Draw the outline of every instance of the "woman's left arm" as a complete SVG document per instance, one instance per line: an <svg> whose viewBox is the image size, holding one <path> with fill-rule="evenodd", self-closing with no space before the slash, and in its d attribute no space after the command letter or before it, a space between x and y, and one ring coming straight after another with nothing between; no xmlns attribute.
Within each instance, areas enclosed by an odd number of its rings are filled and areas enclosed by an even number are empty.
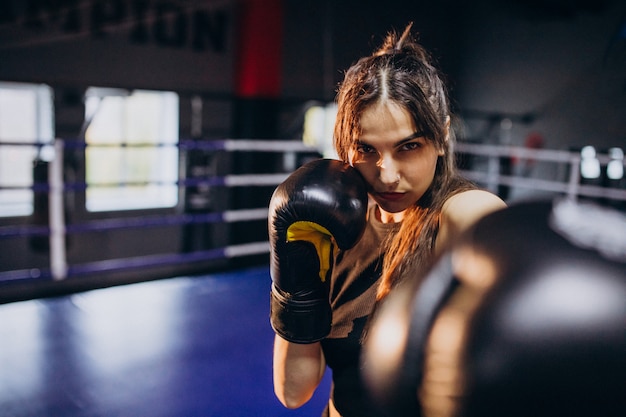
<svg viewBox="0 0 626 417"><path fill-rule="evenodd" d="M452 196L443 205L438 234L436 239L435 248L435 253L439 254L444 250L453 244L454 240L481 218L488 214L506 207L506 203L497 196L487 191L481 190L468 190Z"/></svg>

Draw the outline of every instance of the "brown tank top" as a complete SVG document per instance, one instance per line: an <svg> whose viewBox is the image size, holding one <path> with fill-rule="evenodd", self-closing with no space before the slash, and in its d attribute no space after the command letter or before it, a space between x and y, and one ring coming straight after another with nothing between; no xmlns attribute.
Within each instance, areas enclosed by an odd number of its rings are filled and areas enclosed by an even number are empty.
<svg viewBox="0 0 626 417"><path fill-rule="evenodd" d="M345 417L359 416L364 417L377 415L361 380L360 370L361 339L365 326L374 307L377 288L382 269L384 243L390 233L396 232L400 224L384 224L377 220L375 214L375 205L369 209L367 226L360 241L350 250L338 252L335 257L330 286L330 298L333 314L332 328L329 336L321 342L327 363L333 374L333 383L331 397L337 410Z"/></svg>

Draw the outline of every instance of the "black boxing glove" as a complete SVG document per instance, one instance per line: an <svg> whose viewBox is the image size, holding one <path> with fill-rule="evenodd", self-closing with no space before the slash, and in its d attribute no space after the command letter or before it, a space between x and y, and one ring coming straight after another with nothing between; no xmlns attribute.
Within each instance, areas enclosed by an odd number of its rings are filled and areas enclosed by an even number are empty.
<svg viewBox="0 0 626 417"><path fill-rule="evenodd" d="M626 417L626 219L623 213L589 203L561 199L549 204L518 204L506 213L486 219L475 232L472 241L475 252L489 254L500 275L468 324L464 355L463 375L466 381L459 414L465 417L486 417L506 415L510 417L551 417L559 415L571 417Z"/></svg>
<svg viewBox="0 0 626 417"><path fill-rule="evenodd" d="M422 379L425 350L425 342L431 330L433 322L450 297L458 288L459 282L453 272L450 253L445 253L422 279L418 279L418 273L410 269L405 272L413 278L403 282L385 299L372 319L371 327L363 348L361 360L361 373L380 416L407 417L419 417L423 415L417 393Z"/></svg>
<svg viewBox="0 0 626 417"><path fill-rule="evenodd" d="M418 284L398 287L383 304L373 321L364 348L364 378L383 416L409 416L489 417L494 416L522 417L586 416L621 417L626 415L625 383L626 365L626 227L623 215L597 207L562 201L519 203L484 217L460 240L451 253L444 255Z"/></svg>
<svg viewBox="0 0 626 417"><path fill-rule="evenodd" d="M270 202L268 224L270 247L270 271L272 280L270 312L270 322L275 332L284 339L296 343L313 343L326 337L330 330L332 318L328 292L328 281L334 245L343 250L349 249L361 238L366 222L367 202L368 198L366 184L358 172L349 165L337 160L320 159L308 163L298 169L276 188Z"/></svg>

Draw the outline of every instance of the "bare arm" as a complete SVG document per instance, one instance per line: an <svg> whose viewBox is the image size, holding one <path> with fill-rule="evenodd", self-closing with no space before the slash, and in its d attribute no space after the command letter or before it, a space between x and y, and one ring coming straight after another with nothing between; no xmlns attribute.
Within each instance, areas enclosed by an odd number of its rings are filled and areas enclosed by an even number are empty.
<svg viewBox="0 0 626 417"><path fill-rule="evenodd" d="M436 253L440 253L452 244L456 238L481 218L492 212L505 208L506 204L497 196L489 192L481 190L470 190L455 195L451 197L444 203L439 231L436 241Z"/></svg>
<svg viewBox="0 0 626 417"><path fill-rule="evenodd" d="M276 335L274 344L273 369L274 391L280 402L287 408L297 408L309 401L323 377L326 366L320 343L302 344L291 343Z"/></svg>

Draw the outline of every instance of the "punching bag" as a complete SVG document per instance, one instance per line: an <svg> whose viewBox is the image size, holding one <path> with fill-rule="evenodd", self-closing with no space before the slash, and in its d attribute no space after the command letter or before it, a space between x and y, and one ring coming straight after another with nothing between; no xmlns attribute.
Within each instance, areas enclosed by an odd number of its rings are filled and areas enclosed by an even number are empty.
<svg viewBox="0 0 626 417"><path fill-rule="evenodd" d="M33 194L33 206L32 223L36 226L40 226L48 228L49 224L49 200L48 189L36 190ZM49 162L39 158L33 160L33 181L35 185L42 186L48 184L48 170ZM36 252L47 252L49 249L49 238L48 234L36 235L29 236L29 245L31 249Z"/></svg>

